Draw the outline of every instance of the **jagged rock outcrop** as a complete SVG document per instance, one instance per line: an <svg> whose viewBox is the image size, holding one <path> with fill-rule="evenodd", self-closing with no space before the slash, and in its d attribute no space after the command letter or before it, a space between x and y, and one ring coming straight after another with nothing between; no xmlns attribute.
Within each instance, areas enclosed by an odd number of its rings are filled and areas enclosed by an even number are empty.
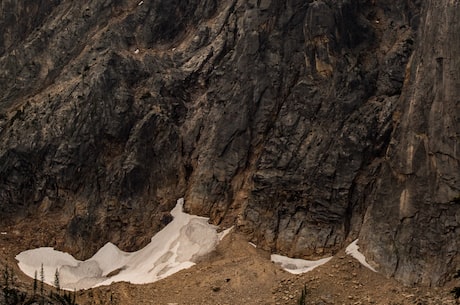
<svg viewBox="0 0 460 305"><path fill-rule="evenodd" d="M422 11L422 19L416 46L409 65L406 77L407 82L395 114L395 128L382 167L375 184L361 235L368 257L373 257L383 271L407 283L437 284L446 280L450 270L458 269L460 262L460 203L459 190L460 182L459 159L460 102L459 98L460 82L460 41L457 36L460 29L460 3L449 1L428 1Z"/></svg>
<svg viewBox="0 0 460 305"><path fill-rule="evenodd" d="M194 213L210 216L212 221L223 226L234 225L262 247L294 256L319 256L334 252L359 235L365 251L384 272L407 283L442 284L459 266L458 155L458 38L458 2L445 0L440 2L398 1L309 1L233 0L143 1L119 0L65 1L2 1L3 31L0 41L0 213L14 222L38 214L60 213L70 223L57 245L84 258L108 240L128 250L144 245L153 233L168 221L168 213L177 197L185 196L187 208ZM432 221L429 232L418 232L426 220ZM7 20L22 20L15 27ZM422 264L430 259L429 270ZM34 11L34 19L24 17Z"/></svg>

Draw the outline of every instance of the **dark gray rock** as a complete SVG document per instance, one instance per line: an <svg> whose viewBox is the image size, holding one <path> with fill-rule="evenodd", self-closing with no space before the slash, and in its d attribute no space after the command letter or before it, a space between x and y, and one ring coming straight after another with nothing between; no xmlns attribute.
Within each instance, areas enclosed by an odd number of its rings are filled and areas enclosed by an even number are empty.
<svg viewBox="0 0 460 305"><path fill-rule="evenodd" d="M0 47L0 213L12 223L28 220L30 215L62 210L61 216L69 222L64 239L57 244L85 258L108 240L130 251L143 245L169 220L168 213L178 197L185 196L188 211L210 217L212 222L224 227L233 225L261 247L297 257L315 257L332 254L360 235L360 244L383 272L407 283L442 284L459 266L458 255L459 205L452 203L458 194L458 65L458 25L451 1L445 1L446 10L433 2L405 1L248 1L228 0L148 1L110 0L82 3L73 1L7 2L0 8L4 30ZM8 20L19 20L29 11L37 12L35 19L12 26ZM427 233L420 233L421 220L431 224ZM408 197L401 219L399 199ZM409 150L414 158L409 168L406 159ZM452 21L437 28L438 20Z"/></svg>
<svg viewBox="0 0 460 305"><path fill-rule="evenodd" d="M441 283L449 279L448 275L460 265L459 196L460 192L459 149L460 112L459 103L460 77L460 41L457 36L460 29L458 3L446 1L442 4L432 1L425 4L417 45L410 63L406 77L407 84L404 88L395 117L395 129L383 164L370 200L370 204L360 236L367 254L379 264L381 270L407 283L432 285ZM443 22L435 22L439 17Z"/></svg>

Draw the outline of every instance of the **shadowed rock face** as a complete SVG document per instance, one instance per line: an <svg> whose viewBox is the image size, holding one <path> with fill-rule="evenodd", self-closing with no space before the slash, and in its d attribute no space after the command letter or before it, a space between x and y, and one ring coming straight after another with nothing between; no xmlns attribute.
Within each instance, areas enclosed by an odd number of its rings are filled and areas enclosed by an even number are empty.
<svg viewBox="0 0 460 305"><path fill-rule="evenodd" d="M121 0L65 1L3 1L0 7L2 29L0 47L0 213L12 223L30 219L30 215L58 213L68 222L64 236L56 245L86 258L108 240L130 251L146 244L152 234L169 221L168 212L178 197L185 196L188 211L211 217L212 223L236 227L261 247L293 256L312 257L333 253L357 237L369 258L385 273L408 283L441 284L459 268L459 142L459 75L458 4L454 1L362 1L354 0L332 1L211 0L137 1ZM33 11L34 19L26 18Z"/></svg>
<svg viewBox="0 0 460 305"><path fill-rule="evenodd" d="M379 263L381 269L404 282L429 284L443 282L450 270L458 269L460 262L460 199L459 194L460 180L459 159L460 144L459 140L460 122L460 41L456 35L460 30L460 4L447 1L441 5L435 1L429 1L422 9L422 16L416 46L406 73L407 82L403 90L395 117L395 128L370 199L371 204L367 212L361 235L367 254Z"/></svg>

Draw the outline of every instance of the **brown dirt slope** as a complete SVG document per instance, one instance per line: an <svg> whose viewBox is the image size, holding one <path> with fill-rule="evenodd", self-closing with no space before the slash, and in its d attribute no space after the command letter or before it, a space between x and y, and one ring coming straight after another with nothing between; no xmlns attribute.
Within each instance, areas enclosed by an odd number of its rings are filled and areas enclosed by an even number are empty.
<svg viewBox="0 0 460 305"><path fill-rule="evenodd" d="M307 292L306 304L318 305L341 304L349 305L372 304L400 305L459 304L449 291L455 286L460 286L460 281L450 283L443 288L417 288L405 287L392 279L388 279L363 267L358 261L341 251L328 263L302 275L291 275L269 260L269 253L251 246L242 236L232 233L224 239L215 251L192 268L176 273L170 277L152 284L134 285L127 283L119 283L100 288L77 292L77 301L79 305L102 304L210 305L266 304L279 305L293 305L298 303L302 288L306 286ZM17 283L23 289L32 289L32 280L24 276L13 263L18 250L18 245L9 235L1 235L0 240L0 259L16 269Z"/></svg>

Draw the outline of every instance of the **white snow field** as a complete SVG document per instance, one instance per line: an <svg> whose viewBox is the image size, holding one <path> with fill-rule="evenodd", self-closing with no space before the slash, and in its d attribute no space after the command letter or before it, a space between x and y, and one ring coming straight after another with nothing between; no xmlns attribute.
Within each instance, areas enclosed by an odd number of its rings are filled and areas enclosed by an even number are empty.
<svg viewBox="0 0 460 305"><path fill-rule="evenodd" d="M190 215L183 212L183 197L177 201L177 205L171 212L173 219L165 228L152 237L151 242L141 250L129 253L122 251L113 244L109 242L92 257L85 261L80 261L65 253L46 247L29 250L19 253L16 257L20 269L30 277L34 277L36 271L39 275L43 263L44 277L46 283L53 285L55 278L56 268L59 272L59 280L61 288L71 290L87 289L98 286L111 284L112 282L125 281L137 284L149 283L157 281L183 269L193 266L196 259L214 250L217 244L230 229L217 234L217 226L208 224L208 218Z"/></svg>
<svg viewBox="0 0 460 305"><path fill-rule="evenodd" d="M312 261L299 259L295 259L274 254L271 256L271 260L276 263L280 265L283 269L293 274L299 274L304 273L310 271L319 266L328 262L333 257L324 258L316 261ZM373 267L368 264L364 255L359 252L358 239L355 239L346 249L346 254L350 255L356 259L364 266L368 268L374 272L377 272Z"/></svg>
<svg viewBox="0 0 460 305"><path fill-rule="evenodd" d="M365 256L361 253L359 251L359 246L357 245L358 241L358 239L357 239L351 243L346 249L346 254L350 255L359 261L361 264L374 272L377 272L374 268L367 263Z"/></svg>
<svg viewBox="0 0 460 305"><path fill-rule="evenodd" d="M296 259L274 254L271 255L271 260L275 263L279 264L284 270L293 274L299 274L308 272L319 266L320 266L328 262L333 257L329 257L313 261L311 260Z"/></svg>

